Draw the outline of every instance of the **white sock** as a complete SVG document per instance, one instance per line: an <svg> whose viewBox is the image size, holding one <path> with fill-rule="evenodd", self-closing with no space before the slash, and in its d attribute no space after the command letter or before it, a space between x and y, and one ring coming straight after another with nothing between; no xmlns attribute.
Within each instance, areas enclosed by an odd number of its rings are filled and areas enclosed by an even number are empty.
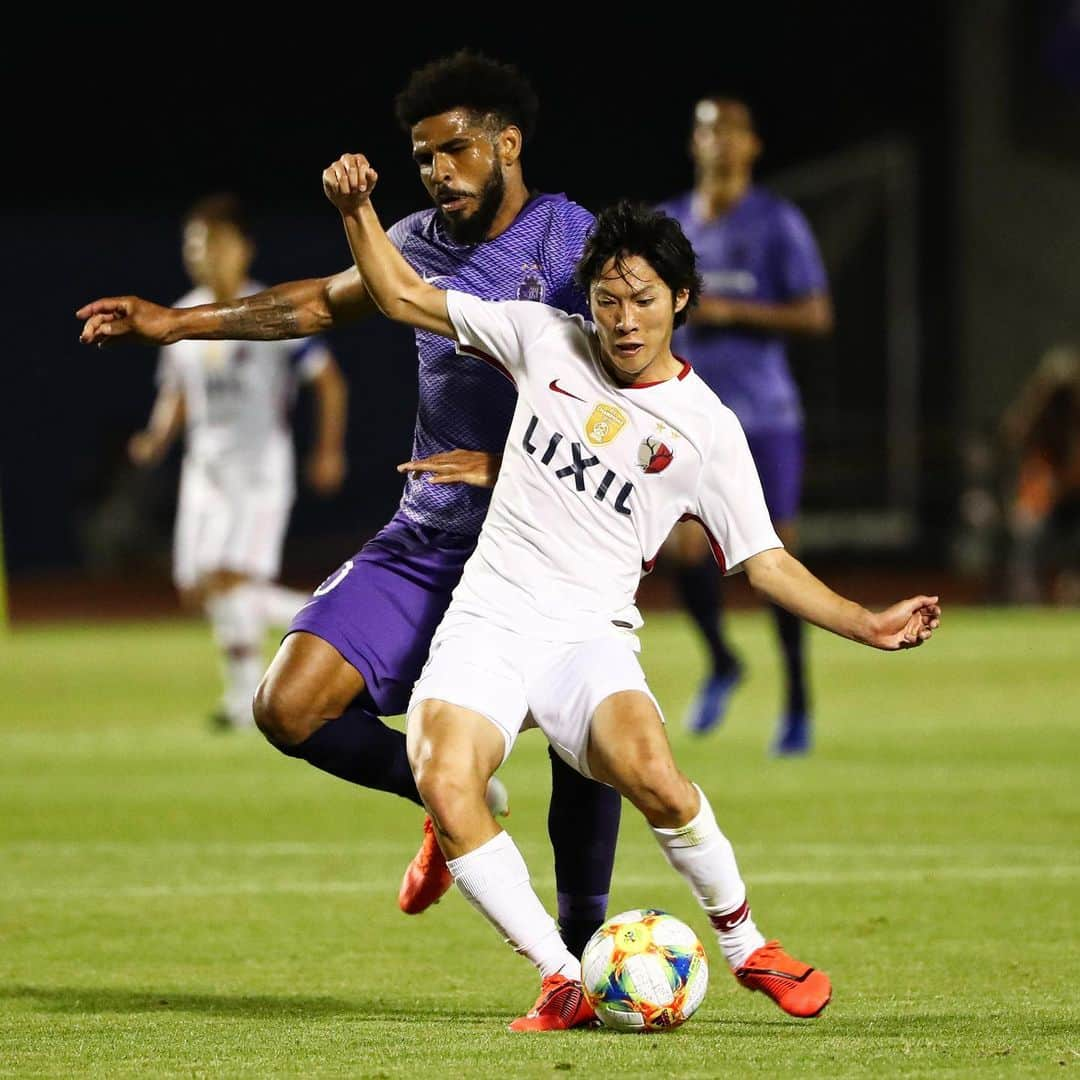
<svg viewBox="0 0 1080 1080"><path fill-rule="evenodd" d="M543 978L559 972L572 979L581 979L580 963L567 949L560 936L554 921L544 908L531 886L527 867L517 847L507 833L499 832L495 837L467 854L448 861L448 866L459 888L472 905L480 911L514 949L534 963Z"/></svg>
<svg viewBox="0 0 1080 1080"><path fill-rule="evenodd" d="M237 726L253 725L252 701L265 669L265 663L262 651L262 639L265 625L260 608L258 586L245 584L208 597L205 605L221 655L224 679L223 706L231 722Z"/></svg>
<svg viewBox="0 0 1080 1080"><path fill-rule="evenodd" d="M277 584L266 582L258 586L264 620L268 625L283 628L288 626L296 614L311 598L311 594L287 588Z"/></svg>
<svg viewBox="0 0 1080 1080"><path fill-rule="evenodd" d="M753 951L766 942L754 924L746 898L746 888L741 878L731 844L719 829L709 803L701 789L697 788L701 801L699 812L690 823L675 829L652 828L671 866L685 879L716 930L721 950L733 970L742 965Z"/></svg>

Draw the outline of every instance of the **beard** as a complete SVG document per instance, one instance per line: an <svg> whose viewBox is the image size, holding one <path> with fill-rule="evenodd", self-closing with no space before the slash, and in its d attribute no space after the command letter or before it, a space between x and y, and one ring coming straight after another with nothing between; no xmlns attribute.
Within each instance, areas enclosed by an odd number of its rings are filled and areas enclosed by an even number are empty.
<svg viewBox="0 0 1080 1080"><path fill-rule="evenodd" d="M440 207L439 214L442 222L454 241L461 244L475 244L484 240L499 210L505 196L505 183L501 170L495 167L477 196L477 205L475 211L469 216L446 214Z"/></svg>

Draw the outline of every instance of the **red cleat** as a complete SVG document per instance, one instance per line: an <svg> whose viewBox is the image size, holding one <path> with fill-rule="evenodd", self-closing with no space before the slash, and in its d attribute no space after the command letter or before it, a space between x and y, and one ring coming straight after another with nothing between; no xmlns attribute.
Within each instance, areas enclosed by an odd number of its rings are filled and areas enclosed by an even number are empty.
<svg viewBox="0 0 1080 1080"><path fill-rule="evenodd" d="M598 1020L583 991L580 981L570 979L560 974L554 974L543 979L540 995L533 1007L525 1016L512 1021L508 1026L511 1031L518 1032L564 1030L582 1026L593 1026Z"/></svg>
<svg viewBox="0 0 1080 1080"><path fill-rule="evenodd" d="M421 913L440 900L453 884L453 879L436 838L432 819L425 815L423 840L419 850L405 871L399 891L398 902L400 909L407 914Z"/></svg>
<svg viewBox="0 0 1080 1080"><path fill-rule="evenodd" d="M754 951L734 973L740 983L750 989L764 993L777 1003L779 1007L792 1016L808 1018L819 1015L831 999L831 982L826 974L796 960L783 951L779 941L772 940Z"/></svg>

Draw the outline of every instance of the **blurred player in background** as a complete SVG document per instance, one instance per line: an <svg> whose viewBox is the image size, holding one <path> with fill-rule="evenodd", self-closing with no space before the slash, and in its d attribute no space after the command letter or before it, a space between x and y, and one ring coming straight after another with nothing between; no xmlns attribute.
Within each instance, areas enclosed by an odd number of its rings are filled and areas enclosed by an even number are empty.
<svg viewBox="0 0 1080 1080"><path fill-rule="evenodd" d="M1002 440L1009 464L1008 489L1005 496L1008 545L1006 575L1009 599L1019 603L1037 603L1049 600L1061 603L1080 602L1080 350L1070 346L1056 346L1046 353L1002 418Z"/></svg>
<svg viewBox="0 0 1080 1080"><path fill-rule="evenodd" d="M256 721L277 748L350 782L400 795L422 806L408 761L404 735L378 719L403 712L427 654L430 641L479 534L516 400L513 385L488 364L458 354L452 341L427 331L417 331L419 407L402 503L390 523L316 590L314 600L294 621L261 686L256 702ZM390 238L404 256L424 277L485 297L541 301L584 313L588 304L572 278L593 215L563 196L532 192L524 182L521 156L535 126L538 102L529 81L514 67L465 51L415 70L396 102L397 117L411 137L413 158L434 208L414 214L394 225ZM125 340L157 342L187 338L286 339L354 321L376 311L359 274L353 266L336 276L283 284L235 303L210 305L187 311L164 309L135 297L103 299L81 309L84 343ZM562 937L578 954L605 914L621 808L618 793L583 778L553 754L549 818ZM453 881L427 818L422 846L403 878L398 905L409 914L422 912L448 889Z"/></svg>
<svg viewBox="0 0 1080 1080"><path fill-rule="evenodd" d="M786 552L774 531L744 434L735 416L671 350L672 332L700 291L693 249L675 221L662 214L625 202L600 213L577 269L578 283L590 295L591 321L542 305L484 300L424 282L388 241L369 199L378 179L363 155L346 154L323 171L324 190L341 215L350 247L371 294L388 317L457 341L459 348L504 365L520 389L502 467L486 520L408 704L409 757L461 893L542 976L535 1008L509 1025L513 1031L559 1030L586 1024L595 1017L581 987L581 966L564 945L534 891L522 855L485 807L484 785L507 756L527 719L539 726L560 755L582 773L612 785L641 810L668 861L684 878L715 928L721 950L737 979L796 1017L815 1017L831 1000L829 977L794 959L755 927L732 849L701 790L677 770L659 709L638 662L640 616L634 601L642 573L679 517L692 514L706 528L721 566L745 570L753 587L794 614L852 640L887 651L917 646L931 637L940 615L936 597L913 596L876 615L835 593Z"/></svg>
<svg viewBox="0 0 1080 1080"><path fill-rule="evenodd" d="M177 342L161 350L158 374L158 393L147 428L131 437L128 453L138 466L158 464L184 426L186 431L174 541L174 580L186 605L206 611L222 658L226 687L214 721L223 728L252 726L252 700L265 669L263 646L267 626L286 627L310 595L276 584L287 525L295 494L293 437L287 421L297 378L312 386L316 404L315 443L307 466L307 481L322 495L339 489L345 472L346 385L334 358L324 344L311 338L297 343L222 341ZM263 288L247 276L255 251L243 209L235 197L221 193L201 200L187 213L183 227L183 260L195 288L178 301L178 307L233 302Z"/></svg>
<svg viewBox="0 0 1080 1080"><path fill-rule="evenodd" d="M831 332L833 317L825 270L809 225L796 207L752 182L752 168L763 147L745 102L712 96L696 103L690 147L695 169L695 188L660 205L663 210L679 221L695 249L704 282L702 300L674 340L674 348L735 413L747 435L772 519L787 548L795 549L803 469L803 417L798 389L788 367L785 340L789 334L820 336ZM742 677L742 666L726 642L722 626L719 575L701 528L689 522L676 526L669 548L679 563L676 578L683 602L705 639L711 658L711 671L692 704L686 723L692 732L705 733L721 722L730 696ZM786 680L786 702L772 750L780 754L801 754L810 746L810 715L801 620L777 605L771 604L782 649Z"/></svg>

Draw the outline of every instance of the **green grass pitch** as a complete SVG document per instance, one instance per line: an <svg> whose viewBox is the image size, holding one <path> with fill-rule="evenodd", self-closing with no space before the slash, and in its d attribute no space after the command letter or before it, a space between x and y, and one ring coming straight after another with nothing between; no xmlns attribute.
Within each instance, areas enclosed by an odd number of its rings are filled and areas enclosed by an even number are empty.
<svg viewBox="0 0 1080 1080"><path fill-rule="evenodd" d="M707 944L713 978L703 1008L682 1030L651 1038L596 1031L514 1037L504 1026L536 996L535 974L455 892L423 917L402 916L394 902L400 874L419 841L420 812L400 799L355 789L271 750L257 734L213 735L204 721L216 695L216 666L207 630L193 621L27 627L0 643L0 1076L64 1076L647 1077L914 1075L941 1076L1057 1075L1080 1067L1080 844L1080 616L1077 612L949 610L940 634L923 650L888 656L812 631L810 649L818 726L815 753L805 760L770 760L765 753L779 704L777 652L763 611L736 614L731 628L750 671L722 731L696 741L681 731L681 714L700 672L701 654L681 617L654 614L644 634L643 658L683 769L704 787L739 857L759 927L834 978L834 1001L818 1021L794 1021L731 979L701 914L627 804L609 911L657 905L692 923ZM548 773L542 736L530 731L502 771L513 796L509 828L525 854L541 897L553 905L553 877L545 827Z"/></svg>

